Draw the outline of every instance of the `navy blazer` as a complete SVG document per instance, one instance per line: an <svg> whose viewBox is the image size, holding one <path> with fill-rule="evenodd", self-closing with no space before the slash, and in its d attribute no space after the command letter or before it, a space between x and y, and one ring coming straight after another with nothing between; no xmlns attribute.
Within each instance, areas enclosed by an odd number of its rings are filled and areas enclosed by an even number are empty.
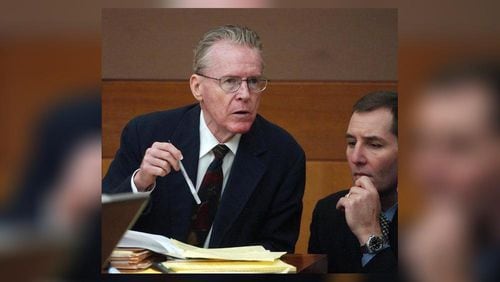
<svg viewBox="0 0 500 282"><path fill-rule="evenodd" d="M270 250L293 252L299 232L305 181L305 154L294 138L284 130L258 115L249 132L242 135L226 186L224 190L214 222L209 247L226 247L259 244ZM109 169L103 180L103 193L131 192L130 182L132 173L139 167L146 150L155 142L166 142L170 140L182 153L184 158L183 163L192 181L196 183L199 154L199 138L200 105L191 105L182 108L152 113L134 118L127 124L122 133L121 144ZM148 205L132 229L158 234L186 242L189 230L191 216L195 202L181 173L175 171L164 177L158 177Z"/></svg>

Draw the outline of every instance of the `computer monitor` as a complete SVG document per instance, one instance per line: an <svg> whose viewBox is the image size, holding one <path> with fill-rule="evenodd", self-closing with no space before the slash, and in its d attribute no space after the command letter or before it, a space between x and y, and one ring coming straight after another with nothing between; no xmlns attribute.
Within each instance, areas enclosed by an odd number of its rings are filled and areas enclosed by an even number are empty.
<svg viewBox="0 0 500 282"><path fill-rule="evenodd" d="M149 193L123 193L119 194L102 194L102 211L101 234L101 266L105 268L109 257L123 235L135 222L142 212L147 203L149 197Z"/></svg>

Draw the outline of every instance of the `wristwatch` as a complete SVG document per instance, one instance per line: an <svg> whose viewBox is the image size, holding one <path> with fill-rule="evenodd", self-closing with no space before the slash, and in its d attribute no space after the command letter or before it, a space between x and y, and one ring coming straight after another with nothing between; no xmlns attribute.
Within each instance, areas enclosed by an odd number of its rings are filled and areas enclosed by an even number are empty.
<svg viewBox="0 0 500 282"><path fill-rule="evenodd" d="M361 252L364 253L374 254L382 250L385 241L383 236L375 235L370 235L367 240L366 244L362 245L361 248Z"/></svg>

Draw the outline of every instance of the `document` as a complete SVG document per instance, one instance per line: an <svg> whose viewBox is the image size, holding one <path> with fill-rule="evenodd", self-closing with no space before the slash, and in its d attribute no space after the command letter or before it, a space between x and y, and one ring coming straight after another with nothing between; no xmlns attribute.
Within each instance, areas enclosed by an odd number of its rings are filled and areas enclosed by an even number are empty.
<svg viewBox="0 0 500 282"><path fill-rule="evenodd" d="M150 250L157 253L180 259L210 259L219 260L242 261L266 261L271 262L283 256L287 252L272 252L266 249L262 246L251 246L224 248L215 248L209 249L201 248L159 235L129 230L128 230L118 244L117 247L124 248L142 248Z"/></svg>
<svg viewBox="0 0 500 282"><path fill-rule="evenodd" d="M206 273L296 273L296 269L297 268L278 259L273 261L229 261L207 260L170 260L162 263L169 271L169 273L189 273L193 274Z"/></svg>

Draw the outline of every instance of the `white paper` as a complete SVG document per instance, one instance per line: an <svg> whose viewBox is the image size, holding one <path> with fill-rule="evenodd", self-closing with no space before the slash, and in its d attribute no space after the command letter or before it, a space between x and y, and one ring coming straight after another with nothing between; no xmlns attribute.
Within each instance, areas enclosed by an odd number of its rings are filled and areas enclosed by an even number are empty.
<svg viewBox="0 0 500 282"><path fill-rule="evenodd" d="M209 249L201 248L183 243L179 241L158 235L128 230L120 241L117 246L122 247L144 248L152 251L158 253L177 258L184 259L194 258L242 261L273 261L283 256L287 252L272 252L266 249L262 246L249 246L226 248L215 248Z"/></svg>

